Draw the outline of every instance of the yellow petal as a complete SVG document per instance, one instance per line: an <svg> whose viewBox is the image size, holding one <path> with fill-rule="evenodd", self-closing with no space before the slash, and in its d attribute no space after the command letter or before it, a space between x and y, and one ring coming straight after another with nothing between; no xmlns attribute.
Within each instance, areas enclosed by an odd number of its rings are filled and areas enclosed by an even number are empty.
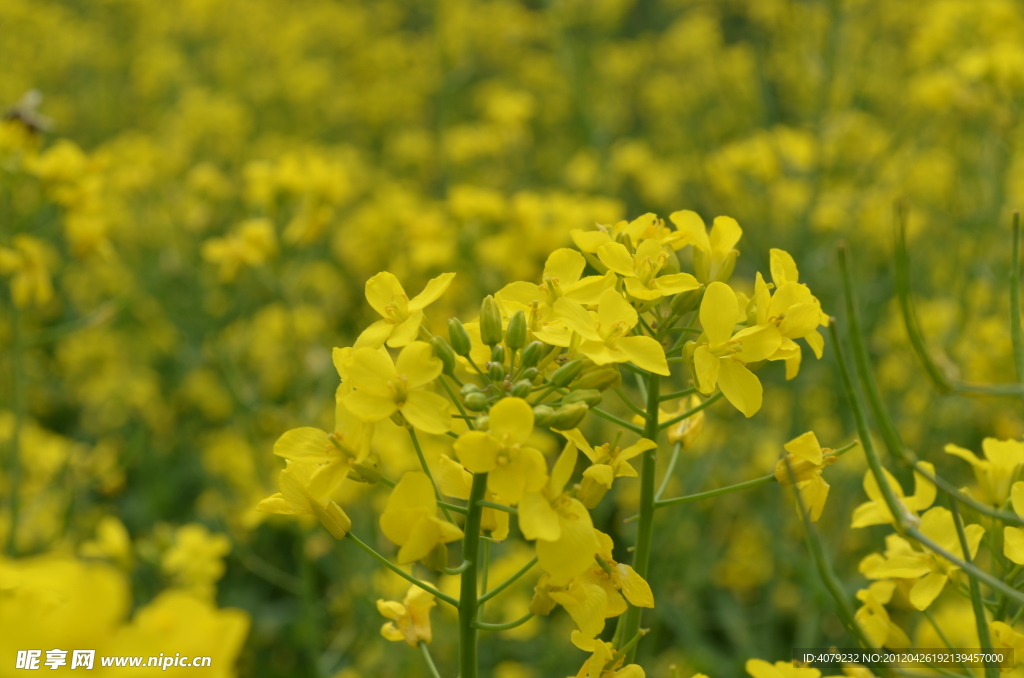
<svg viewBox="0 0 1024 678"><path fill-rule="evenodd" d="M396 558L399 565L417 561L427 556L440 542L439 526L437 520L431 516L422 515L417 522L413 525L408 538L401 546Z"/></svg>
<svg viewBox="0 0 1024 678"><path fill-rule="evenodd" d="M1019 516L1024 517L1024 481L1019 481L1014 483L1011 489L1011 501L1013 509Z"/></svg>
<svg viewBox="0 0 1024 678"><path fill-rule="evenodd" d="M928 608L935 599L940 595L948 580L948 575L932 572L914 584L910 591L909 596L911 603L917 609L922 611Z"/></svg>
<svg viewBox="0 0 1024 678"><path fill-rule="evenodd" d="M735 219L727 216L719 216L714 219L713 225L709 236L711 249L717 252L722 253L727 252L735 247L742 235L742 230Z"/></svg>
<svg viewBox="0 0 1024 678"><path fill-rule="evenodd" d="M633 328L638 323L638 314L631 304L614 289L608 289L601 295L598 308L598 322L601 328L605 332L617 323L622 323L627 328Z"/></svg>
<svg viewBox="0 0 1024 678"><path fill-rule="evenodd" d="M741 351L734 356L740 360L747 363L757 362L766 359L774 354L781 345L783 338L777 327L769 325L746 328L735 334L731 339L741 342Z"/></svg>
<svg viewBox="0 0 1024 678"><path fill-rule="evenodd" d="M583 504L575 499L564 499L565 507L560 506L559 512L561 517L561 537L556 541L536 541L536 550L540 564L544 570L550 574L551 585L562 586L594 564L594 556L599 548L590 516Z"/></svg>
<svg viewBox="0 0 1024 678"><path fill-rule="evenodd" d="M612 467L606 464L596 464L587 468L583 473L584 477L589 478L595 482L607 488L611 488L615 477Z"/></svg>
<svg viewBox="0 0 1024 678"><path fill-rule="evenodd" d="M416 388L431 382L441 374L443 367L441 360L437 358L431 345L421 341L415 341L404 347L398 357L396 365L396 372L406 377L408 388Z"/></svg>
<svg viewBox="0 0 1024 678"><path fill-rule="evenodd" d="M387 351L383 349L358 348L351 351L351 358L347 366L349 380L352 386L371 395L386 397L391 393L386 381L393 379L397 376L394 365Z"/></svg>
<svg viewBox="0 0 1024 678"><path fill-rule="evenodd" d="M698 385L700 390L703 394L708 395L712 393L717 385L719 376L721 360L713 355L706 346L700 346L695 350L694 357L695 370L698 380Z"/></svg>
<svg viewBox="0 0 1024 678"><path fill-rule="evenodd" d="M578 455L575 444L570 441L564 447L552 470L549 485L549 496L554 498L561 494L570 479L575 468Z"/></svg>
<svg viewBox="0 0 1024 678"><path fill-rule="evenodd" d="M787 451L817 466L821 466L823 459L822 449L815 434L809 431L786 443L784 447Z"/></svg>
<svg viewBox="0 0 1024 678"><path fill-rule="evenodd" d="M533 431L534 423L534 415L531 406L522 398L509 397L499 400L491 409L489 415L489 427L490 435L499 440L506 440L516 443L525 441Z"/></svg>
<svg viewBox="0 0 1024 678"><path fill-rule="evenodd" d="M463 500L468 500L472 480L472 476L460 463L443 454L439 456L436 466L435 477L439 491L445 496Z"/></svg>
<svg viewBox="0 0 1024 678"><path fill-rule="evenodd" d="M735 293L727 284L715 281L708 285L705 291L700 308L700 320L711 346L715 347L723 345L731 338L738 312L738 306Z"/></svg>
<svg viewBox="0 0 1024 678"><path fill-rule="evenodd" d="M666 295L672 295L687 291L695 290L699 288L700 284L694 276L688 273L678 273L657 277L654 281L656 288Z"/></svg>
<svg viewBox="0 0 1024 678"><path fill-rule="evenodd" d="M604 629L604 611L607 605L607 598L603 589L595 584L576 582L566 591L553 591L549 594L554 600L565 608L579 628L582 635L587 638L594 638Z"/></svg>
<svg viewBox="0 0 1024 678"><path fill-rule="evenodd" d="M794 305L787 310L785 317L779 325L778 329L784 336L792 338L804 337L816 331L820 316L820 307L816 304L808 302Z"/></svg>
<svg viewBox="0 0 1024 678"><path fill-rule="evenodd" d="M670 373L663 346L657 341L651 337L643 336L627 336L615 339L612 345L626 355L633 364L649 372L666 376Z"/></svg>
<svg viewBox="0 0 1024 678"><path fill-rule="evenodd" d="M387 345L396 348L403 347L415 340L418 335L424 317L422 310L415 310L404 320L400 323L394 326L387 340Z"/></svg>
<svg viewBox="0 0 1024 678"><path fill-rule="evenodd" d="M528 493L523 496L518 508L519 526L524 537L529 540L541 539L551 542L558 540L561 536L561 525L559 517L546 498L540 493Z"/></svg>
<svg viewBox="0 0 1024 678"><path fill-rule="evenodd" d="M357 338L354 344L354 348L368 348L375 349L380 348L389 337L395 328L395 324L389 320L385 319L381 319L373 323L364 330Z"/></svg>
<svg viewBox="0 0 1024 678"><path fill-rule="evenodd" d="M401 284L395 276L389 272L384 271L375 275L368 280L365 287L366 297L371 306L379 315L387 317L387 305L395 303L397 299L400 303L406 299L406 294Z"/></svg>
<svg viewBox="0 0 1024 678"><path fill-rule="evenodd" d="M600 260L611 270L624 277L637 277L634 268L634 260L625 246L617 242L609 242L598 248L597 253Z"/></svg>
<svg viewBox="0 0 1024 678"><path fill-rule="evenodd" d="M593 341L601 341L601 337L597 330L596 322L592 315L578 302L563 297L557 300L553 307L556 317L571 329L585 339Z"/></svg>
<svg viewBox="0 0 1024 678"><path fill-rule="evenodd" d="M486 433L481 431L469 431L461 435L454 443L453 447L459 459L470 472L477 473L487 473L496 468L496 460L501 447L497 440Z"/></svg>
<svg viewBox="0 0 1024 678"><path fill-rule="evenodd" d="M648 583L629 565L620 563L615 565L612 577L627 600L634 606L653 608L654 604L653 593Z"/></svg>
<svg viewBox="0 0 1024 678"><path fill-rule="evenodd" d="M760 409L762 402L762 387L757 377L744 366L735 360L725 359L720 361L720 369L718 377L718 385L725 397L731 403L748 418L752 416Z"/></svg>
<svg viewBox="0 0 1024 678"><path fill-rule="evenodd" d="M342 399L344 404L354 415L367 422L373 422L380 421L389 417L398 409L392 397L380 397L361 390L350 393Z"/></svg>
<svg viewBox="0 0 1024 678"><path fill-rule="evenodd" d="M328 440L327 433L319 429L311 427L301 427L287 431L278 438L274 445L273 453L283 458L312 463L326 463L337 457L339 453Z"/></svg>
<svg viewBox="0 0 1024 678"><path fill-rule="evenodd" d="M451 419L449 400L438 394L422 390L414 390L409 392L405 403L400 409L406 420L417 430L427 433L440 435L445 433L449 430Z"/></svg>
<svg viewBox="0 0 1024 678"><path fill-rule="evenodd" d="M597 251L599 247L611 241L610 237L605 231L585 231L581 229L574 229L570 233L574 243L583 252L593 253Z"/></svg>
<svg viewBox="0 0 1024 678"><path fill-rule="evenodd" d="M409 301L408 306L410 310L420 310L437 300L449 287L456 273L451 272L449 273L444 273L430 280L421 292Z"/></svg>
<svg viewBox="0 0 1024 678"><path fill-rule="evenodd" d="M796 264L792 256L787 252L781 249L773 248L770 251L770 268L772 279L777 288L788 282L798 282L799 276Z"/></svg>
<svg viewBox="0 0 1024 678"><path fill-rule="evenodd" d="M973 452L962 447L952 444L947 444L944 448L945 452L961 458L968 462L975 467L979 465L981 461Z"/></svg>
<svg viewBox="0 0 1024 678"><path fill-rule="evenodd" d="M543 279L556 279L562 287L578 282L586 264L585 258L578 252L569 248L562 248L556 250L549 255L546 261L543 273Z"/></svg>
<svg viewBox="0 0 1024 678"><path fill-rule="evenodd" d="M1015 527L1004 527L1004 555L1016 564L1024 564L1024 529Z"/></svg>
<svg viewBox="0 0 1024 678"><path fill-rule="evenodd" d="M676 227L679 232L686 234L686 240L687 244L692 244L697 248L707 252L711 247L707 232L706 225L700 216L695 212L688 210L682 210L671 213L668 217Z"/></svg>

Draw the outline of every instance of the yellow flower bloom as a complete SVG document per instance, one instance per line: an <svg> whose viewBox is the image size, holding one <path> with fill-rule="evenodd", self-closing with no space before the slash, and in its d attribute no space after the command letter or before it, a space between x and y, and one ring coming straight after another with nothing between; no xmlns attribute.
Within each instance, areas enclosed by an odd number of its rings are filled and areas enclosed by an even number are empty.
<svg viewBox="0 0 1024 678"><path fill-rule="evenodd" d="M591 568L578 577L581 581L598 585L605 591L607 602L605 613L606 618L619 616L627 610L627 602L637 607L654 608L654 596L649 584L628 564L616 562L613 558L613 542L610 536L596 529L594 530L599 544L598 556L605 562L599 564L595 561Z"/></svg>
<svg viewBox="0 0 1024 678"><path fill-rule="evenodd" d="M388 539L400 546L397 559L400 564L410 563L425 557L438 545L449 543L463 537L463 531L455 525L438 517L438 508L432 483L424 472L406 472L390 494L385 510L379 520L381 530Z"/></svg>
<svg viewBox="0 0 1024 678"><path fill-rule="evenodd" d="M915 580L909 594L910 602L919 610L926 610L943 590L951 575L959 570L958 566L928 549L918 551L907 541L897 535L889 535L886 540L886 550L882 559L872 559L862 569L863 574L870 579L898 579ZM951 511L942 507L934 507L921 516L920 531L943 549L961 558L964 557ZM985 530L980 525L973 524L965 526L964 530L972 560L975 555Z"/></svg>
<svg viewBox="0 0 1024 678"><path fill-rule="evenodd" d="M584 472L578 496L587 508L594 508L612 486L614 479L620 477L637 477L638 473L628 461L648 450L656 448L656 442L643 438L627 448L614 447L609 443L593 448L586 440L578 429L559 432L574 444L591 460L591 465Z"/></svg>
<svg viewBox="0 0 1024 678"><path fill-rule="evenodd" d="M892 621L885 607L889 603L897 584L890 580L872 582L868 587L857 592L856 596L863 604L855 613L855 620L862 631L871 647L903 648L909 647L911 643L905 632ZM874 554L861 562L861 571L872 566L882 556Z"/></svg>
<svg viewBox="0 0 1024 678"><path fill-rule="evenodd" d="M631 297L647 301L660 299L666 296L697 289L701 286L695 277L688 273L672 273L661 276L657 275L669 264L668 258L676 255L665 251L664 247L655 239L648 239L641 242L633 255L622 243L610 242L602 245L597 252L601 262L611 270L623 277L626 290Z"/></svg>
<svg viewBox="0 0 1024 678"><path fill-rule="evenodd" d="M776 351L767 358L771 360L784 360L786 364L786 379L792 379L798 373L802 357L802 349L794 340L802 337L808 343L816 357L820 359L823 353L824 339L816 327L828 324L828 317L821 309L820 303L805 285L789 281L777 287L773 295L759 272L755 280L755 291L752 299L753 309L751 323L779 335L779 345Z"/></svg>
<svg viewBox="0 0 1024 678"><path fill-rule="evenodd" d="M416 338L424 316L423 309L435 301L446 291L456 273L445 273L430 280L421 293L410 299L398 279L391 272L383 271L368 280L365 287L365 294L368 302L382 318L369 326L360 334L355 344L356 348L378 348L386 341L389 346L396 347L406 346Z"/></svg>
<svg viewBox="0 0 1024 678"><path fill-rule="evenodd" d="M579 343L579 351L598 365L631 362L647 371L666 376L670 374L663 346L651 337L629 334L639 321L638 313L615 289L608 289L601 295L596 314L588 311L577 302L564 298L557 300L554 307L556 315L583 340Z"/></svg>
<svg viewBox="0 0 1024 678"><path fill-rule="evenodd" d="M706 289L699 312L704 334L694 345L693 358L699 389L707 396L718 386L728 401L749 418L760 409L762 402L762 387L757 377L746 367L746 363L757 362L766 359L776 351L781 340L777 334L760 327L747 328L733 334L739 310L736 293L723 282L712 282Z"/></svg>
<svg viewBox="0 0 1024 678"><path fill-rule="evenodd" d="M0 274L11 276L10 286L14 304L18 307L41 306L49 302L53 297L54 292L47 264L49 254L41 241L26 235L17 235L12 238L13 249L0 247Z"/></svg>
<svg viewBox="0 0 1024 678"><path fill-rule="evenodd" d="M437 463L437 468L434 472L439 491L445 496L467 501L469 500L472 481L472 475L460 463L445 455L441 455ZM490 533L490 538L497 541L502 541L506 539L509 533L510 520L508 512L485 507L481 515L481 530ZM499 502L499 498L489 491L484 495L487 501Z"/></svg>
<svg viewBox="0 0 1024 678"><path fill-rule="evenodd" d="M1024 634L1019 633L1006 623L998 621L991 621L989 625L990 632L993 643L993 649L1012 649L1014 652L1014 660L1016 666L1024 661Z"/></svg>
<svg viewBox="0 0 1024 678"><path fill-rule="evenodd" d="M585 662L577 674L575 678L645 678L646 674L643 668L636 664L623 665L625 654L616 654L612 643L600 641L594 644L591 657Z"/></svg>
<svg viewBox="0 0 1024 678"><path fill-rule="evenodd" d="M382 637L392 641L404 641L414 648L421 642L430 643L432 639L432 633L429 612L436 604L433 595L414 585L409 588L403 602L378 600L376 604L379 612L390 621L385 623L381 629Z"/></svg>
<svg viewBox="0 0 1024 678"><path fill-rule="evenodd" d="M582 277L586 264L585 257L575 250L567 248L560 248L551 253L546 260L542 275L542 282L538 284L522 281L516 281L505 286L495 296L506 303L513 302L525 308L536 302L542 308L552 306L557 299L565 297L583 304L595 304L602 292L615 284L615 275L606 275Z"/></svg>
<svg viewBox="0 0 1024 678"><path fill-rule="evenodd" d="M358 417L367 422L382 421L398 411L411 426L426 433L442 434L448 431L451 419L449 404L445 398L423 388L439 376L443 367L430 345L424 342L416 341L405 346L394 363L385 349L355 348L346 366L351 386L355 389L343 397L344 405Z"/></svg>
<svg viewBox="0 0 1024 678"><path fill-rule="evenodd" d="M981 442L985 458L981 460L971 451L953 444L946 445L944 449L948 453L963 459L971 464L980 490L980 500L991 506L1001 507L1008 497L1011 484L1024 464L1024 443L1013 440L998 440L994 438L986 438Z"/></svg>
<svg viewBox="0 0 1024 678"><path fill-rule="evenodd" d="M605 611L607 607L607 598L603 589L599 586L579 580L573 580L562 587L554 587L548 580L543 583L547 595L552 602L562 606L574 621L578 628L571 633L571 641L582 650L590 650L597 635L601 633L605 625Z"/></svg>
<svg viewBox="0 0 1024 678"><path fill-rule="evenodd" d="M1004 555L1016 564L1024 564L1024 528L1007 526L1004 528ZM1024 481L1018 481L1011 487L1011 498L1013 509L1018 516L1024 517Z"/></svg>
<svg viewBox="0 0 1024 678"><path fill-rule="evenodd" d="M578 454L574 443L569 441L553 467L548 486L527 492L523 497L519 509L519 526L525 538L536 541L535 546L540 566L550 575L552 586L564 586L573 578L587 570L594 562L594 557L600 546L595 534L591 518L585 506L577 499L569 496L564 490L573 472Z"/></svg>
<svg viewBox="0 0 1024 678"><path fill-rule="evenodd" d="M830 486L823 478L822 473L824 467L837 461L839 457L825 454L813 432L807 432L785 444L784 448L789 453L776 464L775 473L776 481L785 486L795 484L799 491L804 508L809 512L812 522L819 519L827 498Z"/></svg>
<svg viewBox="0 0 1024 678"><path fill-rule="evenodd" d="M716 217L709 236L703 219L693 211L684 210L671 213L669 217L681 233L685 233L694 247L694 267L697 280L705 284L716 281L727 282L733 270L738 251L734 249L742 235L742 230L734 218L722 216Z"/></svg>
<svg viewBox="0 0 1024 678"><path fill-rule="evenodd" d="M541 489L547 480L547 469L545 459L540 451L526 445L534 426L534 414L529 404L521 398L504 398L496 403L489 412L489 431L469 431L461 435L454 443L454 450L466 468L472 473L488 473L488 489L510 505L518 504L526 492L535 492Z"/></svg>
<svg viewBox="0 0 1024 678"><path fill-rule="evenodd" d="M314 514L324 527L337 539L343 539L351 527L351 521L341 508L334 502L322 487L313 492L310 487L314 474L321 467L317 464L288 460L286 468L279 473L279 486L281 491L261 501L256 511L289 515L302 514Z"/></svg>
<svg viewBox="0 0 1024 678"><path fill-rule="evenodd" d="M598 223L596 231L577 229L569 231L573 241L581 251L595 255L603 245L617 241L619 235L627 235L631 244L635 248L642 240L654 239L677 250L689 243L689 234L667 228L662 220L652 213L647 213L629 222L622 220L609 227Z"/></svg>
<svg viewBox="0 0 1024 678"><path fill-rule="evenodd" d="M202 252L203 259L211 263L219 265L218 275L223 282L234 280L242 266L259 267L276 254L277 250L276 236L273 224L268 219L252 219L241 222L228 236L220 238L212 238L203 243Z"/></svg>
<svg viewBox="0 0 1024 678"><path fill-rule="evenodd" d="M882 524L890 524L895 521L873 474L870 470L865 473L863 487L870 500L858 506L853 513L852 527L856 528ZM936 486L919 472L914 471L915 485L915 494L910 497L905 497L902 487L888 471L882 470L895 496L909 514L914 516L931 506L936 497ZM927 462L921 462L921 466L931 475L934 475L934 466Z"/></svg>
<svg viewBox="0 0 1024 678"><path fill-rule="evenodd" d="M225 569L223 558L231 551L231 543L226 535L218 533L210 533L204 525L194 523L179 527L175 532L174 543L163 556L161 563L161 570L173 579L175 586L186 590L200 597L213 600L216 581L223 576Z"/></svg>

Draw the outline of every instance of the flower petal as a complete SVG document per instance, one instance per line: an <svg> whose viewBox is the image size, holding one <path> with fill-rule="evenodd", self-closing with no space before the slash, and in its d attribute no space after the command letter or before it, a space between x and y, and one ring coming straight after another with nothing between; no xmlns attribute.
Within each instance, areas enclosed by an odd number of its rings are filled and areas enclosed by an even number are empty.
<svg viewBox="0 0 1024 678"><path fill-rule="evenodd" d="M420 310L437 300L448 289L455 275L454 271L448 273L444 273L430 280L421 292L409 301L408 306L410 310Z"/></svg>

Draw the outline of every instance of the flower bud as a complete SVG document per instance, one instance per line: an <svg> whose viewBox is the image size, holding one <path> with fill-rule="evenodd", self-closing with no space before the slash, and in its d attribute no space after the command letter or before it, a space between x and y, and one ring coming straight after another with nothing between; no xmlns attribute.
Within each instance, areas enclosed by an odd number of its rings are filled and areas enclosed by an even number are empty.
<svg viewBox="0 0 1024 678"><path fill-rule="evenodd" d="M582 389L578 390L574 390L562 399L562 405L569 405L581 402L587 404L588 407L593 407L599 404L602 400L602 396L601 392L595 389Z"/></svg>
<svg viewBox="0 0 1024 678"><path fill-rule="evenodd" d="M554 413L554 409L547 405L538 405L533 408L535 426L544 427L548 426Z"/></svg>
<svg viewBox="0 0 1024 678"><path fill-rule="evenodd" d="M609 487L597 481L592 477L584 473L583 477L576 493L579 500L589 511L598 505L608 491Z"/></svg>
<svg viewBox="0 0 1024 678"><path fill-rule="evenodd" d="M495 382L501 382L505 377L505 371L503 365L499 362L492 361L487 363L488 373L491 380Z"/></svg>
<svg viewBox="0 0 1024 678"><path fill-rule="evenodd" d="M499 344L492 348L491 357L491 361L499 363L504 363L505 359L505 347Z"/></svg>
<svg viewBox="0 0 1024 678"><path fill-rule="evenodd" d="M458 318L451 318L448 322L448 327L450 342L453 349L456 354L464 357L469 355L472 347L470 338L464 326Z"/></svg>
<svg viewBox="0 0 1024 678"><path fill-rule="evenodd" d="M521 365L528 368L536 366L545 353L545 345L539 341L534 341L527 345L523 350L520 357Z"/></svg>
<svg viewBox="0 0 1024 678"><path fill-rule="evenodd" d="M407 423L405 419L400 410L396 410L390 417L393 422L397 425L401 427L407 426Z"/></svg>
<svg viewBox="0 0 1024 678"><path fill-rule="evenodd" d="M488 403L488 398L481 392L474 392L464 396L464 403L467 409L473 411L483 411L487 409Z"/></svg>
<svg viewBox="0 0 1024 678"><path fill-rule="evenodd" d="M702 284L698 289L686 291L675 295L671 301L670 308L673 313L679 315L692 311L698 307L703 297L704 287Z"/></svg>
<svg viewBox="0 0 1024 678"><path fill-rule="evenodd" d="M532 383L539 375L539 371L534 366L525 370L521 374L522 378Z"/></svg>
<svg viewBox="0 0 1024 678"><path fill-rule="evenodd" d="M520 398L526 398L531 392L533 388L533 383L529 380L523 379L517 382L516 382L511 391L512 396Z"/></svg>
<svg viewBox="0 0 1024 678"><path fill-rule="evenodd" d="M551 376L549 380L551 384L557 387L565 387L577 377L582 370L584 365L582 360L577 359L567 363L558 368Z"/></svg>
<svg viewBox="0 0 1024 678"><path fill-rule="evenodd" d="M453 349L449 343L443 337L435 336L430 341L434 349L435 355L441 360L444 374L453 375L456 365L456 357Z"/></svg>
<svg viewBox="0 0 1024 678"><path fill-rule="evenodd" d="M593 389L604 390L620 386L622 381L621 374L618 368L610 365L601 367L589 371L581 375L573 384L573 389Z"/></svg>
<svg viewBox="0 0 1024 678"><path fill-rule="evenodd" d="M468 383L461 386L460 392L463 396L467 396L471 393L479 392L480 390L476 384Z"/></svg>
<svg viewBox="0 0 1024 678"><path fill-rule="evenodd" d="M494 346L502 342L503 335L503 331L501 319L501 315L493 295L488 295L482 302L479 322L481 339L483 343L489 346Z"/></svg>
<svg viewBox="0 0 1024 678"><path fill-rule="evenodd" d="M311 501L310 504L313 511L320 522L329 532L334 538L339 540L344 539L348 532L352 526L352 521L342 509L333 501L328 501L327 506L322 506L316 501Z"/></svg>
<svg viewBox="0 0 1024 678"><path fill-rule="evenodd" d="M518 310L511 318L506 329L506 344L508 348L514 351L519 349L526 345L527 333L527 324L525 314L523 310Z"/></svg>
<svg viewBox="0 0 1024 678"><path fill-rule="evenodd" d="M474 425L477 430L487 430L489 427L489 415L485 413L478 416L474 421Z"/></svg>
<svg viewBox="0 0 1024 678"><path fill-rule="evenodd" d="M556 430L568 430L574 428L579 425L588 413L589 409L588 405L582 401L559 407L554 413L546 426Z"/></svg>

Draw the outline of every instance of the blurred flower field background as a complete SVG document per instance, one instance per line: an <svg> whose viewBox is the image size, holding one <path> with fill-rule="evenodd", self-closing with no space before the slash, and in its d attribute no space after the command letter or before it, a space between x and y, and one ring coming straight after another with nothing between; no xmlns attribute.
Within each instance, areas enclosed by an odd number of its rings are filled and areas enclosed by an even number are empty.
<svg viewBox="0 0 1024 678"><path fill-rule="evenodd" d="M948 443L980 452L983 438L1020 441L1024 428L1020 398L940 393L910 347L894 278L894 204L906 206L910 281L927 350L944 378L956 383L1007 384L1015 375L1010 329L1011 212L1024 204L1024 5L1008 0L482 0L392 1L146 0L1 0L0 10L0 270L0 545L0 675L20 675L12 659L18 649L97 649L101 654L210 654L209 676L429 676L420 652L382 638L377 599L403 600L409 584L316 524L256 511L260 501L277 491L276 438L296 426L332 427L338 383L331 347L350 346L376 315L363 298L366 280L387 269L413 294L442 272L456 273L450 288L427 312L427 326L440 333L451 315L475 319L480 299L517 280L538 280L550 252L574 245L570 231L684 210L735 217L743 232L732 286L750 295L773 247L789 251L826 312L846 322L835 243L847 241L862 320L880 387L904 441L950 481L979 495L971 465L944 450ZM638 656L649 677L740 676L748 659L789 660L791 648L841 645L847 634L805 544L802 522L787 491L774 484L661 511L649 578L658 599ZM668 493L682 495L772 474L787 442L808 431L835 449L858 438L829 338L821 361L805 359L797 380L770 366L763 369L764 407L750 420L723 401L708 408L676 468ZM868 465L858 449L828 467L829 497L816 529L849 598L870 586L861 559L883 549L884 532L850 527ZM560 610L480 643L482 676L524 678L573 675L587 656L566 643L574 622ZM883 609L918 647L939 647L938 626L960 647L979 647L969 599L951 587L920 617L901 586ZM640 486L625 477L594 514L595 527L628 541ZM387 494L348 482L336 498L361 534L374 534ZM432 612L432 651L439 665L456 666L456 615L441 605ZM536 572L492 604L488 614L509 622L528 611ZM511 541L492 552L491 581L504 580L532 557L529 546ZM377 443L383 468L400 469L412 447L396 425ZM583 426L590 441L612 442L616 426L590 416ZM449 438L428 436L427 458L448 454ZM606 393L602 406L630 420L623 402ZM896 479L912 494L913 474L893 466ZM457 577L439 577L438 588L458 592Z"/></svg>

